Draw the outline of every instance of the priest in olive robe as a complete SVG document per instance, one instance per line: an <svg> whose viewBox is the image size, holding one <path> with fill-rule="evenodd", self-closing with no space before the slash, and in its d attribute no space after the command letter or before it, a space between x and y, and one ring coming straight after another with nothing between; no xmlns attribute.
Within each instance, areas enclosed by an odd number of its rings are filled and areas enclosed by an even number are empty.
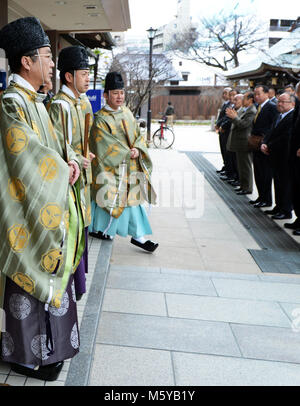
<svg viewBox="0 0 300 406"><path fill-rule="evenodd" d="M111 72L106 75L104 95L107 104L99 111L95 115L90 138L90 148L96 157L92 163L93 182L92 187L92 222L89 228L90 234L94 237L104 239L110 239L117 234L124 237L131 235L131 243L147 251L152 252L157 249L158 244L146 238L152 231L145 208L143 203L156 204L156 195L151 183L152 164L147 145L131 112L124 104L125 96L123 77L117 72Z"/></svg>
<svg viewBox="0 0 300 406"><path fill-rule="evenodd" d="M53 64L49 40L38 20L33 17L25 17L12 22L0 29L0 47L5 50L12 73L12 81L1 97L0 104L0 128L1 138L0 159L1 163L0 180L0 241L0 308L4 309L5 321L0 344L0 359L10 363L13 371L24 375L43 380L56 380L62 368L63 361L76 355L79 350L79 336L76 303L73 280L73 274L77 267L84 249L83 224L77 181L80 171L80 165L75 154L68 145L61 146L43 102L43 96L36 92L47 81L51 80Z"/></svg>
<svg viewBox="0 0 300 406"><path fill-rule="evenodd" d="M47 107L49 115L55 128L61 133L65 131L68 143L76 154L84 169L81 173L80 180L81 200L81 204L84 215L85 231L85 248L83 256L77 269L74 276L75 290L78 301L86 291L86 280L85 275L88 271L88 227L91 222L91 211L90 186L92 181L91 166L91 160L93 156L88 149L88 139L93 119L92 109L88 98L84 96L89 87L89 61L87 52L84 47L78 46L71 46L63 49L60 53L58 59L58 68L60 71L60 77L62 85L60 90L51 100ZM63 138L60 141L63 146Z"/></svg>

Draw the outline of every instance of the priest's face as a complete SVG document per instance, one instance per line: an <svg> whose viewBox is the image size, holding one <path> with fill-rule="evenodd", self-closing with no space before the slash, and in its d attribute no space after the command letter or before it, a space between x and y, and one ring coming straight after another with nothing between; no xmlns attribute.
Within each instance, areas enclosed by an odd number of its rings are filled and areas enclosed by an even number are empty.
<svg viewBox="0 0 300 406"><path fill-rule="evenodd" d="M52 55L50 47L42 47L36 51L34 58L26 57L28 56L22 57L23 63L22 63L25 70L26 75L28 75L26 78L32 85L37 91L40 87L40 86L46 83L51 82L53 71L54 63L52 59Z"/></svg>
<svg viewBox="0 0 300 406"><path fill-rule="evenodd" d="M111 90L104 94L104 96L108 105L113 109L116 110L124 104L125 98L125 93L124 89L117 89L115 90Z"/></svg>
<svg viewBox="0 0 300 406"><path fill-rule="evenodd" d="M74 84L79 93L86 93L89 88L90 79L89 76L89 70L78 70L74 72L75 77Z"/></svg>

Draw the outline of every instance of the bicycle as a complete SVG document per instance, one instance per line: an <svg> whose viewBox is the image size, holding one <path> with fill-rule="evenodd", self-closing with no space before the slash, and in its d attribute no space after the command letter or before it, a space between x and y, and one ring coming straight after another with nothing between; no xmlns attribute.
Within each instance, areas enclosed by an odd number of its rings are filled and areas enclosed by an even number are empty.
<svg viewBox="0 0 300 406"><path fill-rule="evenodd" d="M173 144L175 140L175 135L173 131L170 127L167 126L167 117L164 116L161 120L158 120L159 125L160 123L160 128L155 131L152 137L153 143L156 148L161 148L166 149L170 148Z"/></svg>

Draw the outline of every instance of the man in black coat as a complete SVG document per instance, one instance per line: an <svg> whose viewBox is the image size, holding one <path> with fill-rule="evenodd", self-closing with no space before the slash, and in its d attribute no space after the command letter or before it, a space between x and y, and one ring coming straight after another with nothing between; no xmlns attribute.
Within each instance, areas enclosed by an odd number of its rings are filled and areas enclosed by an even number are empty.
<svg viewBox="0 0 300 406"><path fill-rule="evenodd" d="M294 230L292 234L300 236L300 81L296 86L296 102L294 112L293 114L292 131L290 142L289 155L289 161L291 182L292 200L294 212L296 216L296 220L292 223L285 223L283 227Z"/></svg>
<svg viewBox="0 0 300 406"><path fill-rule="evenodd" d="M226 115L221 119L219 126L219 131L221 142L223 143L224 153L224 159L225 175L221 174L220 178L231 183L232 185L237 186L238 182L237 180L238 178L236 158L235 153L228 151L227 147L227 143L231 128L232 123L232 119ZM229 100L230 102L225 111L229 108L234 108L234 97L238 94L237 90L231 90L229 93Z"/></svg>
<svg viewBox="0 0 300 406"><path fill-rule="evenodd" d="M224 101L224 102L221 108L215 125L215 129L219 134L219 140L220 150L222 157L223 161L223 165L222 169L217 171L217 173L219 173L225 170L225 162L226 142L224 145L224 138L220 132L220 126L222 121L225 116L226 109L230 106L231 103L229 99L229 94L232 89L228 87L223 90L223 92L222 97Z"/></svg>
<svg viewBox="0 0 300 406"><path fill-rule="evenodd" d="M258 192L258 198L255 200L250 200L250 204L253 204L255 208L268 207L272 205L272 169L269 163L268 157L260 150L253 152L254 177ZM257 85L254 90L254 94L255 100L258 105L257 112L254 122L252 132L253 135L268 137L268 136L272 130L272 126L278 115L276 105L269 101L268 92L268 87L263 85Z"/></svg>
<svg viewBox="0 0 300 406"><path fill-rule="evenodd" d="M284 219L290 219L292 216L292 206L291 187L289 165L289 145L292 129L293 117L293 113L295 105L295 97L289 93L284 93L278 97L278 101L277 108L280 114L275 122L270 134L265 137L261 146L261 150L264 154L269 156L269 161L273 172L276 206L271 210L267 210L265 214L271 214L273 219L279 220Z"/></svg>

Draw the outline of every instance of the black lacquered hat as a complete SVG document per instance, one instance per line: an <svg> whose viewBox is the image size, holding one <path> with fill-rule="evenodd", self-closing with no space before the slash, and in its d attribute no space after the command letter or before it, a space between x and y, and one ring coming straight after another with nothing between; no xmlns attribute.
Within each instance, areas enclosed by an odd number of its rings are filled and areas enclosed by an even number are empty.
<svg viewBox="0 0 300 406"><path fill-rule="evenodd" d="M0 48L4 49L8 60L16 56L21 56L33 50L48 46L50 47L50 41L48 37L37 18L33 17L24 17L26 18L21 18L10 23L3 27L0 31Z"/></svg>
<svg viewBox="0 0 300 406"><path fill-rule="evenodd" d="M105 82L105 88L104 92L106 93L110 90L124 89L124 82L120 73L118 72L110 72L106 75Z"/></svg>
<svg viewBox="0 0 300 406"><path fill-rule="evenodd" d="M63 49L60 53L58 59L58 69L62 72L67 72L71 70L84 70L89 69L89 61L88 54L85 48L80 46L71 46Z"/></svg>

